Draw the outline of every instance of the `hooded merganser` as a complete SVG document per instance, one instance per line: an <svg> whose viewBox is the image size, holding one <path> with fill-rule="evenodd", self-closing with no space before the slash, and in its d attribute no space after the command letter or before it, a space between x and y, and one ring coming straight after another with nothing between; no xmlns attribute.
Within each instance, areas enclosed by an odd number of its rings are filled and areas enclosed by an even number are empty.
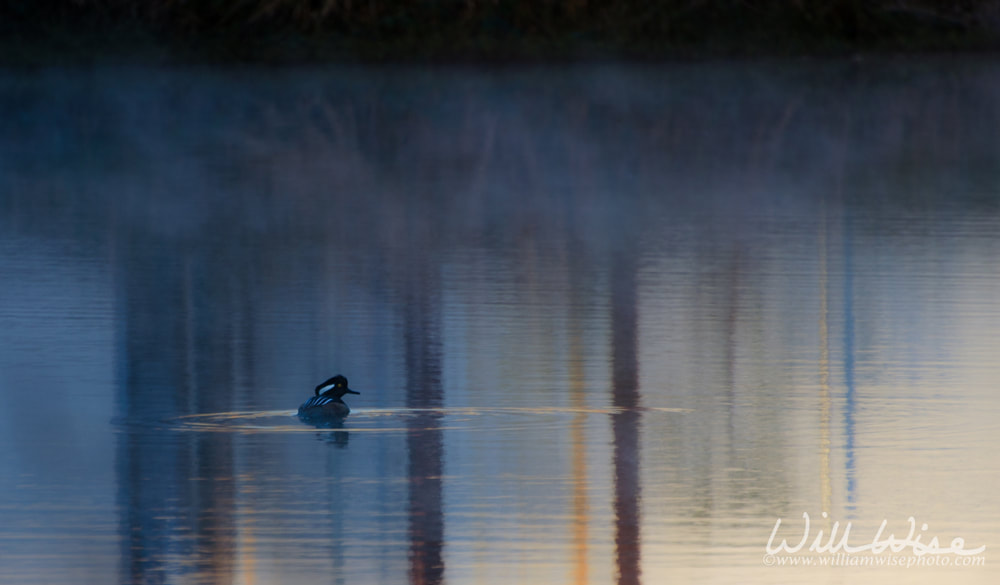
<svg viewBox="0 0 1000 585"><path fill-rule="evenodd" d="M345 394L361 394L348 388L348 380L343 375L337 375L318 385L315 389L315 396L309 399L298 408L298 416L302 418L335 418L346 417L350 412L348 405L341 400Z"/></svg>

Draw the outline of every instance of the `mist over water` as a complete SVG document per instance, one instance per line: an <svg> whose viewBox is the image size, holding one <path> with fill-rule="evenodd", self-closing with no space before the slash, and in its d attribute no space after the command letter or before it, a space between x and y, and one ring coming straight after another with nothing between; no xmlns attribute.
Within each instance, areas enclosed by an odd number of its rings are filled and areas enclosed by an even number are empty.
<svg viewBox="0 0 1000 585"><path fill-rule="evenodd" d="M776 519L783 518L779 537L799 541L804 511L829 534L834 521L854 523L852 544L870 542L883 519L901 536L911 515L945 545L957 536L990 555L1000 543L1000 506L990 490L1000 476L991 448L1000 438L996 331L1000 325L1000 81L1000 64L987 60L783 62L530 68L62 69L0 72L0 576L2 583L503 583L824 582L993 583L987 567L866 568L765 566L761 559ZM293 415L318 383L339 372L350 378L352 414L339 426L311 428Z"/></svg>

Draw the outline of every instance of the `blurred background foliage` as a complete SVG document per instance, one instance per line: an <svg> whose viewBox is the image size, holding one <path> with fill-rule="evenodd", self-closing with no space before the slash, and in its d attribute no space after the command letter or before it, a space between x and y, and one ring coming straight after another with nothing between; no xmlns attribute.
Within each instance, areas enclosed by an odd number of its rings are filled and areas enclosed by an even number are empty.
<svg viewBox="0 0 1000 585"><path fill-rule="evenodd" d="M829 0L821 3L802 0L629 0L602 2L591 0L0 0L0 25L7 61L50 55L139 54L150 53L183 57L261 60L321 60L357 57L368 59L590 57L603 55L656 57L712 55L838 53L862 50L938 50L993 49L1000 44L1000 0L935 1L931 0Z"/></svg>

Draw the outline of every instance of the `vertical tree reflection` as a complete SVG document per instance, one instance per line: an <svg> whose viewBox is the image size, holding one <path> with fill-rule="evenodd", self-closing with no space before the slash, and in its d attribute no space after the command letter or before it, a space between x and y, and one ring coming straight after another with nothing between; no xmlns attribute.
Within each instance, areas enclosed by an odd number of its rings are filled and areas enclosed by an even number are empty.
<svg viewBox="0 0 1000 585"><path fill-rule="evenodd" d="M614 501L618 582L623 585L632 585L640 583L640 508L641 492L639 468L640 464L640 427L637 340L637 266L633 252L627 248L613 257L612 282L612 375L613 379L612 402L616 410L612 422L614 453L615 494Z"/></svg>
<svg viewBox="0 0 1000 585"><path fill-rule="evenodd" d="M830 226L826 218L826 208L824 204L821 214L817 241L818 245L819 277L818 291L819 295L819 303L818 338L820 351L819 370L819 402L820 406L819 425L821 505L820 511L832 511L832 496L833 492L831 454L831 409L829 327L830 316L828 296L828 288L827 239Z"/></svg>
<svg viewBox="0 0 1000 585"><path fill-rule="evenodd" d="M845 443L844 447L846 487L846 507L849 512L854 512L856 501L855 420L856 400L854 368L855 364L855 348L854 333L855 325L853 285L854 270L853 251L853 231L850 211L845 211L843 218L843 248L844 264L843 287L844 322L843 329L843 364L845 391L844 416L844 429Z"/></svg>
<svg viewBox="0 0 1000 585"><path fill-rule="evenodd" d="M423 411L410 419L407 445L409 457L408 465L410 561L410 582L417 585L442 583L444 568L442 556L444 529L442 502L443 454L443 438L439 426L439 412ZM437 409L443 406L443 392L441 378L440 320L436 280L431 270L418 268L410 269L406 283L404 317L406 358L407 407L418 409Z"/></svg>
<svg viewBox="0 0 1000 585"><path fill-rule="evenodd" d="M570 379L571 405L579 411L574 417L571 427L571 465L573 482L572 503L572 547L573 583L577 585L586 585L589 581L589 549L588 545L590 508L587 494L588 458L586 438L588 417L586 400L584 362L584 345L585 331L578 309L581 300L574 299L570 325L569 347L570 359L569 367ZM581 287L573 286L570 291L578 291ZM572 273L579 274L579 270Z"/></svg>
<svg viewBox="0 0 1000 585"><path fill-rule="evenodd" d="M119 365L118 416L125 426L119 435L116 467L120 513L123 583L171 583L175 575L195 570L206 577L204 583L231 583L234 575L235 535L232 438L228 436L179 436L166 442L158 426L163 421L186 414L227 410L232 402L233 338L216 336L212 332L232 330L231 311L219 310L219 306L231 307L233 289L226 279L209 279L204 275L218 271L212 259L183 249L176 240L133 233L124 239L122 268L118 278Z"/></svg>

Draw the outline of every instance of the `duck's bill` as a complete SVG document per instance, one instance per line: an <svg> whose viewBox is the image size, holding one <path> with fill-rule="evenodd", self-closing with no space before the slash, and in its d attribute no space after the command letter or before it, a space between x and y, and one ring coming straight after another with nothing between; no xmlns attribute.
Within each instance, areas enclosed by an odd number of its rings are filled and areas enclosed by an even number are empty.
<svg viewBox="0 0 1000 585"><path fill-rule="evenodd" d="M350 389L346 389L346 393L360 395L360 392L357 392Z"/></svg>

